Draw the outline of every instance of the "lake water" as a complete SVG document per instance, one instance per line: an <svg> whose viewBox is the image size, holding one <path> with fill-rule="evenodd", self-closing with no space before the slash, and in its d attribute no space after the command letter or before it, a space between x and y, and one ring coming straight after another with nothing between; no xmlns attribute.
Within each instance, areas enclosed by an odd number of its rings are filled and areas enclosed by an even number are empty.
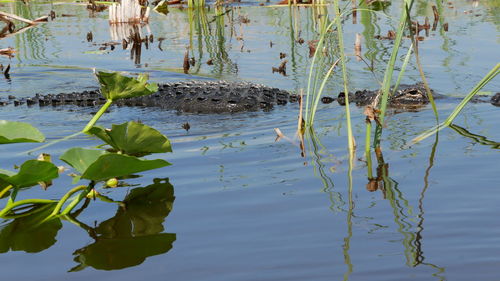
<svg viewBox="0 0 500 281"><path fill-rule="evenodd" d="M2 278L24 280L218 280L500 280L500 185L498 180L500 152L499 108L486 103L469 104L455 121L456 127L448 128L418 144L408 147L409 141L436 123L430 106L416 112L391 113L387 118L382 143L384 162L371 168L380 188L367 190L368 170L364 155L365 119L362 108L351 106L354 133L358 146L353 170L349 170L344 108L335 103L320 106L316 119L314 137L307 137L304 158L294 137L298 110L297 104L278 106L270 112L211 115L197 115L139 108L113 108L98 121L105 127L137 119L170 137L174 152L157 156L174 164L125 181L130 185L101 192L115 200L122 200L137 188L152 185L155 179L168 178L153 186L167 195L138 208L122 209L115 204L95 200L76 218L63 220L46 232L31 232L10 221L3 221L0 236ZM139 27L142 35L153 35L153 43L142 45L140 58L121 47L122 39L114 37L107 20L107 11L92 13L80 2L10 2L0 2L0 10L30 18L42 17L54 9L56 18L17 35L0 39L0 48L13 47L16 51L14 58L0 57L0 64L11 65L10 79L0 79L0 96L28 97L38 93L56 93L98 88L91 68L150 74L152 81L165 82L192 79L251 81L293 91L306 88L310 63L308 41L317 39L318 18L333 17L332 8L321 9L258 6L259 1L239 3L230 7L222 18L215 19L214 9L197 11L172 8L167 16L153 13L149 25ZM500 59L500 5L497 0L442 3L441 23L419 43L420 58L429 84L437 92L450 97L436 103L442 120ZM392 41L373 38L396 28L401 2L395 1L383 11L373 13L359 10L355 24L350 16L344 22L350 89L377 89L392 49ZM28 122L40 129L50 141L75 133L85 126L95 108L9 106L0 107L2 119ZM37 144L0 145L1 168L8 169L36 156L38 152L28 155L26 151L36 148ZM45 192L35 187L20 193L20 198L59 198L72 186L70 177L63 176ZM99 144L97 140L82 135L45 149L60 166L58 158L66 149L76 146L93 147ZM433 19L432 1L416 1L413 20ZM356 32L362 35L362 56L374 69L355 59L353 45ZM410 84L421 80L413 58L402 82ZM183 73L183 56L191 43L190 55L197 61L188 74ZM342 90L337 72L327 85L327 94L334 95ZM287 54L287 76L272 72L272 68L281 65L280 52ZM500 80L497 76L481 91L500 92ZM279 129L293 141L275 141L274 127ZM397 63L401 65L410 42L406 38ZM120 43L113 49L98 50L107 42ZM188 132L181 127L186 121L192 126ZM189 16L197 18L191 26ZM441 24L448 23L448 32ZM89 31L93 38L87 41Z"/></svg>

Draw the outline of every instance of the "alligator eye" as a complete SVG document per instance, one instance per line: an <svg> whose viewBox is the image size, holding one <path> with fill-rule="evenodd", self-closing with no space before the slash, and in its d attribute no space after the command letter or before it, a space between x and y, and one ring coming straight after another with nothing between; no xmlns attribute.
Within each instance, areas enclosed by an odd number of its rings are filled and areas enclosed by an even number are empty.
<svg viewBox="0 0 500 281"><path fill-rule="evenodd" d="M411 89L408 93L411 95L420 95L420 92L418 90L414 89L412 91Z"/></svg>

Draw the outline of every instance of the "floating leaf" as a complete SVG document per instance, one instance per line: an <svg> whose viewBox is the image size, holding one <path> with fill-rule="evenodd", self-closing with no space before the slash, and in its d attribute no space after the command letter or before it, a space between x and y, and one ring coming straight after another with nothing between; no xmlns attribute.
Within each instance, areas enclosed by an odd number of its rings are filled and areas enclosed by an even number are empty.
<svg viewBox="0 0 500 281"><path fill-rule="evenodd" d="M29 142L43 142L45 139L44 135L37 129L28 123L8 121L4 120L0 120L0 144L14 143Z"/></svg>
<svg viewBox="0 0 500 281"><path fill-rule="evenodd" d="M125 76L122 75L116 72L111 73L103 72L97 72L96 75L101 86L101 92L106 99L111 100L115 100L119 99L136 97L140 96L147 95L154 93L158 90L158 86L154 83L148 84L147 82L148 76L144 74L139 75L137 79Z"/></svg>
<svg viewBox="0 0 500 281"><path fill-rule="evenodd" d="M163 167L170 165L168 162L160 159L152 160L143 160L136 157L118 154L106 154L99 157L95 162L90 165L82 175L81 178L97 181L129 175L140 172Z"/></svg>
<svg viewBox="0 0 500 281"><path fill-rule="evenodd" d="M154 9L156 11L159 13L166 15L169 13L168 4L168 2L164 0L163 0L159 2Z"/></svg>
<svg viewBox="0 0 500 281"><path fill-rule="evenodd" d="M55 209L56 203L53 204L46 204L32 211L33 214L16 219L3 227L0 231L0 253L4 253L10 250L15 251L23 251L31 253L34 253L42 251L52 246L56 241L56 237L57 233L62 226L60 219L51 219L42 223L41 222Z"/></svg>
<svg viewBox="0 0 500 281"><path fill-rule="evenodd" d="M98 137L108 144L113 147L114 151L118 151L125 154L137 156L142 156L154 153L159 153L170 152L172 151L170 142L167 137L162 134L158 131L148 126L141 123L131 121L129 122L118 125L113 125L111 130L107 130L101 127L92 127L88 132Z"/></svg>
<svg viewBox="0 0 500 281"><path fill-rule="evenodd" d="M49 181L58 177L58 168L53 164L49 162L36 160L28 160L22 164L18 173L14 175L11 173L0 173L0 177L1 181L6 182L15 187L20 188L25 187L29 187L38 184L38 182L45 182Z"/></svg>
<svg viewBox="0 0 500 281"><path fill-rule="evenodd" d="M105 154L105 152L101 150L94 150L79 148L72 148L67 150L64 154L60 156L60 159L67 163L71 166L81 174L83 174L91 164L95 162L99 157Z"/></svg>

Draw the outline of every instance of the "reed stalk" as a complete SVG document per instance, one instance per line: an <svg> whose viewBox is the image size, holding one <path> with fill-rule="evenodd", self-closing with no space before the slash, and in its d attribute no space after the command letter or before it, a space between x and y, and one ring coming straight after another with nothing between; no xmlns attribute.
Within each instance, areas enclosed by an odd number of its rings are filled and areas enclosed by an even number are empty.
<svg viewBox="0 0 500 281"><path fill-rule="evenodd" d="M380 140L382 133L382 125L383 127L386 112L392 80L395 64L403 36L403 32L407 24L407 17L409 17L408 12L410 11L413 4L413 0L404 0L402 11L400 16L398 29L396 33L396 37L394 41L394 44L391 56L387 65L382 85L381 92L381 97L379 109L380 109L379 119L380 121L380 125L377 124L374 139L374 147L380 147Z"/></svg>
<svg viewBox="0 0 500 281"><path fill-rule="evenodd" d="M339 0L334 0L335 20L336 18L337 34L338 42L340 59L342 70L342 75L344 88L345 98L345 103L346 119L348 138L348 145L350 157L354 154L355 144L352 132L349 97L347 74L345 56L343 38L342 22L340 21L341 15L339 8Z"/></svg>
<svg viewBox="0 0 500 281"><path fill-rule="evenodd" d="M425 131L420 135L413 139L410 143L410 145L417 143L423 140L445 128L451 125L453 121L473 97L490 81L497 75L500 73L500 62L494 67L492 68L480 82L476 84L474 88L469 93L453 111L448 117L445 121L430 129Z"/></svg>

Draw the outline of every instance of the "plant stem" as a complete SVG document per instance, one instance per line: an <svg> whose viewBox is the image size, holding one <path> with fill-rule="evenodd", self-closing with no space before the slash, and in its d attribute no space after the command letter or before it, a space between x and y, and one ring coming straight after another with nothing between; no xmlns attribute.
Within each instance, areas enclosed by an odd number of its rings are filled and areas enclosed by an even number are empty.
<svg viewBox="0 0 500 281"><path fill-rule="evenodd" d="M475 95L490 81L497 75L500 74L500 63L498 63L473 89L462 101L453 111L444 122L424 132L420 135L413 139L410 144L411 145L421 141L443 129L451 125L453 121L458 115L465 106L472 98Z"/></svg>
<svg viewBox="0 0 500 281"><path fill-rule="evenodd" d="M10 185L8 186L1 191L0 192L0 198L2 198L9 190L13 188L13 185Z"/></svg>
<svg viewBox="0 0 500 281"><path fill-rule="evenodd" d="M337 32L339 51L340 58L342 70L344 88L345 98L345 104L346 118L348 138L348 146L350 155L354 155L354 140L352 132L350 112L349 101L349 95L347 83L348 83L345 56L344 50L343 35L342 24L340 19L341 15L339 8L339 0L334 0L334 7L336 19Z"/></svg>
<svg viewBox="0 0 500 281"><path fill-rule="evenodd" d="M80 185L80 186L75 187L66 193L58 202L55 208L51 214L50 215L50 216L54 216L57 215L64 204L68 199L70 196L77 192L86 188L88 186L84 185Z"/></svg>
<svg viewBox="0 0 500 281"><path fill-rule="evenodd" d="M112 103L113 101L110 99L109 98L106 102L100 109L93 117L82 131L83 133L87 133L95 124L101 116L102 116Z"/></svg>
<svg viewBox="0 0 500 281"><path fill-rule="evenodd" d="M15 202L11 203L13 204L8 204L5 208L0 211L0 217L3 217L14 208L22 205L29 204L48 204L53 203L56 201L45 199L24 199L26 200L22 200Z"/></svg>
<svg viewBox="0 0 500 281"><path fill-rule="evenodd" d="M95 184L94 180L93 182L92 180L87 187L79 194L77 198L73 199L73 200L61 213L61 215L65 215L71 212L74 207L83 199L84 199L89 192L94 188Z"/></svg>

